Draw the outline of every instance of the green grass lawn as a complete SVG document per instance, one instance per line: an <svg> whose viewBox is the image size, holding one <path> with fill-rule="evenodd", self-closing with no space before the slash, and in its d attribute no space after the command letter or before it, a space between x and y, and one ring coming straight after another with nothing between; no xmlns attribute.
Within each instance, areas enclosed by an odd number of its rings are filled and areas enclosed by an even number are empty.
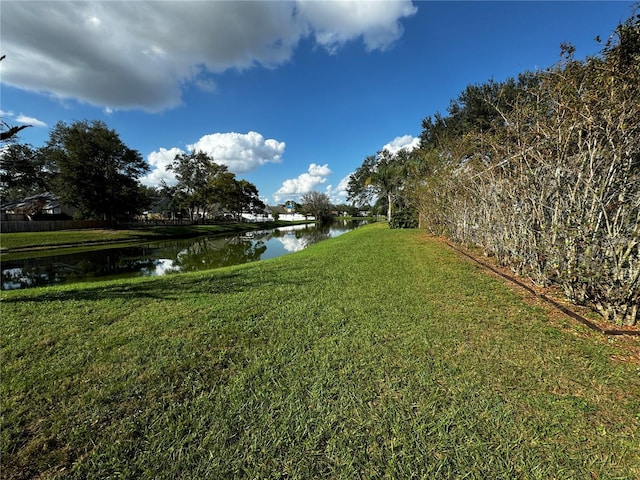
<svg viewBox="0 0 640 480"><path fill-rule="evenodd" d="M373 224L284 257L202 273L7 292L1 294L2 350L2 478L154 479L299 478L631 479L640 477L640 372L638 365L613 359L623 351L617 343L525 302L499 280L418 231L388 230L384 224Z"/></svg>

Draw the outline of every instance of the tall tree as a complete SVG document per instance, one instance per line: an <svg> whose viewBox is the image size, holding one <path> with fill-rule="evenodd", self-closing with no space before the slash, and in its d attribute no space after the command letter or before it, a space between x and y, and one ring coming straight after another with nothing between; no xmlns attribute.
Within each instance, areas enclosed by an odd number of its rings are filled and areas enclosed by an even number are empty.
<svg viewBox="0 0 640 480"><path fill-rule="evenodd" d="M198 216L205 217L212 208L213 188L212 179L219 175L227 172L227 166L217 164L204 152L198 151L189 153L182 153L175 156L174 161L169 167L175 174L177 181L175 187L174 202L179 208L187 211L191 221L196 221Z"/></svg>
<svg viewBox="0 0 640 480"><path fill-rule="evenodd" d="M373 156L368 156L363 163L350 177L347 189L349 199L360 205L365 204L377 199L379 203L384 202L387 209L387 218L390 222L394 206L398 199L406 178L406 162L408 158L407 152L402 150L394 155L386 149Z"/></svg>
<svg viewBox="0 0 640 480"><path fill-rule="evenodd" d="M304 211L313 216L320 221L324 221L330 218L331 206L330 199L327 194L315 191L311 191L303 195L301 199L303 211Z"/></svg>
<svg viewBox="0 0 640 480"><path fill-rule="evenodd" d="M45 156L41 154L41 150L33 148L26 144L13 143L6 146L0 151L0 198L3 202L49 191L50 175L50 169L46 166Z"/></svg>
<svg viewBox="0 0 640 480"><path fill-rule="evenodd" d="M179 206L187 210L192 221L196 220L198 216L204 218L215 210L226 209L238 214L244 211L254 211L264 207L264 203L260 201L257 188L247 180L237 180L234 173L228 171L228 166L216 163L206 153L200 151L187 154L177 154L170 169L174 171L177 181L175 188L174 198Z"/></svg>
<svg viewBox="0 0 640 480"><path fill-rule="evenodd" d="M232 210L240 213L244 212L253 213L265 211L264 210L266 206L259 197L259 193L256 186L246 180L242 179L236 181L236 193L233 197L234 201Z"/></svg>
<svg viewBox="0 0 640 480"><path fill-rule="evenodd" d="M132 217L144 207L138 178L150 169L137 150L129 149L122 141L116 131L108 128L103 121L75 121L70 126L61 121L52 129L46 151L48 157L55 165L55 173L54 192L66 203L77 208L81 218L95 218L113 221Z"/></svg>
<svg viewBox="0 0 640 480"><path fill-rule="evenodd" d="M375 155L371 155L366 157L361 165L350 175L347 190L349 200L358 206L367 205L374 201L377 195L377 191L371 183L371 177L376 167L377 159Z"/></svg>
<svg viewBox="0 0 640 480"><path fill-rule="evenodd" d="M207 180L207 186L208 204L219 210L223 209L228 211L238 218L242 210L241 192L239 185L234 173L228 171L227 165L220 165L221 169L214 169L213 173Z"/></svg>

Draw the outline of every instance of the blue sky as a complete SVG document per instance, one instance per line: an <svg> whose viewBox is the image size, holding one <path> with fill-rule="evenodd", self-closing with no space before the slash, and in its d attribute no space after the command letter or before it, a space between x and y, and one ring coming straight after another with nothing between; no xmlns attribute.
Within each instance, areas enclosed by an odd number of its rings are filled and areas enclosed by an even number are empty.
<svg viewBox="0 0 640 480"><path fill-rule="evenodd" d="M137 149L153 168L143 182L154 186L163 178L171 184L172 178L164 168L178 152L202 149L237 175L254 183L267 204L278 204L313 190L328 193L335 203L343 202L346 179L365 159L386 146L393 148L414 145L421 131L421 119L445 109L467 85L493 79L502 80L527 70L543 69L557 62L562 41L575 44L577 58L598 53L602 47L594 40L597 35L606 40L619 22L631 16L633 2L484 2L374 1L370 2L292 1L227 2L215 1L46 2L2 0L0 48L6 59L0 63L2 120L12 125L29 123L34 126L22 131L20 141L40 147L57 121L104 120L130 148Z"/></svg>

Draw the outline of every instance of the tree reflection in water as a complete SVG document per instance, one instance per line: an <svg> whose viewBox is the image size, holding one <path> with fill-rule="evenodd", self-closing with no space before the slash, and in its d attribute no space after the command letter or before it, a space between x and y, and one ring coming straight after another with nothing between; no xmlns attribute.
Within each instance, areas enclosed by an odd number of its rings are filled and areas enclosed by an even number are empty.
<svg viewBox="0 0 640 480"><path fill-rule="evenodd" d="M246 240L239 236L213 239L211 238L201 238L194 242L185 249L179 252L174 261L174 267L183 272L215 268L244 263L259 260L261 256L267 248L262 241L254 242L250 240Z"/></svg>
<svg viewBox="0 0 640 480"><path fill-rule="evenodd" d="M59 250L50 256L2 262L1 289L6 290L109 278L122 278L138 276L154 276L216 268L266 259L301 250L315 243L341 234L358 226L364 222L341 222L328 225L299 225L224 237L205 237L157 242L130 247L105 248L70 254Z"/></svg>

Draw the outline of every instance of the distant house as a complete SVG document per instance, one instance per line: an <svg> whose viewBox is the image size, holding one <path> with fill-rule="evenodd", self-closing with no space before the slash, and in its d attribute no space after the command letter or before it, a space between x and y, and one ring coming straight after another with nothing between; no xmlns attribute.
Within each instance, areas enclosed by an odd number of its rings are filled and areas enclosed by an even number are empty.
<svg viewBox="0 0 640 480"><path fill-rule="evenodd" d="M268 206L263 209L259 210L255 210L252 212L244 212L240 213L240 216L243 222L262 222L273 221L272 210Z"/></svg>
<svg viewBox="0 0 640 480"><path fill-rule="evenodd" d="M285 221L290 221L315 220L315 217L311 216L304 215L299 213L295 213L291 205L287 205L283 206L268 206L269 213L271 214L271 218L275 218L274 213L276 213L278 220Z"/></svg>
<svg viewBox="0 0 640 480"><path fill-rule="evenodd" d="M48 219L71 219L75 211L73 207L67 207L60 203L59 199L51 193L47 192L3 204L0 208L3 214L15 217L22 217L23 220Z"/></svg>
<svg viewBox="0 0 640 480"><path fill-rule="evenodd" d="M142 213L141 217L145 219L174 219L179 215L171 207L171 199L168 197L154 197L151 202L148 209Z"/></svg>
<svg viewBox="0 0 640 480"><path fill-rule="evenodd" d="M286 212L286 213L291 214L295 213L295 203L292 201L290 200L285 203L284 208Z"/></svg>
<svg viewBox="0 0 640 480"><path fill-rule="evenodd" d="M278 218L281 216L289 213L285 207L279 205L277 206L267 206L266 209L269 215L273 218L278 217Z"/></svg>

